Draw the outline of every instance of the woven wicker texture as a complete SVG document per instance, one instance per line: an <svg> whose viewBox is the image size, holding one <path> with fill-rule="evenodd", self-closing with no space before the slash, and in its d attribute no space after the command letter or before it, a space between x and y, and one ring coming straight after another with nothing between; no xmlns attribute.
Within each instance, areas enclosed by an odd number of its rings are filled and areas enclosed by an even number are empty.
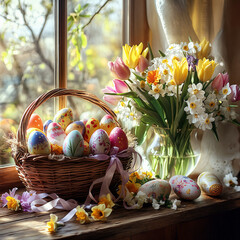
<svg viewBox="0 0 240 240"><path fill-rule="evenodd" d="M54 89L42 95L35 100L28 106L23 115L20 122L17 134L16 143L12 147L12 151L18 173L21 180L28 190L34 190L41 194L42 192L49 193L56 193L61 197L67 199L71 198L78 199L83 199L87 197L89 188L92 182L96 179L104 176L109 164L110 160L102 161L87 157L74 158L66 157L62 155L30 155L27 150L26 139L26 132L28 123L32 113L43 103L49 99L54 97L65 96L75 96L88 101L96 105L112 116L117 123L118 124L115 113L102 101L94 95L84 91L69 89ZM111 186L114 189L120 181L119 175L115 174ZM124 169L128 168L132 158L121 159ZM100 186L97 186L93 191L97 193L99 190Z"/></svg>

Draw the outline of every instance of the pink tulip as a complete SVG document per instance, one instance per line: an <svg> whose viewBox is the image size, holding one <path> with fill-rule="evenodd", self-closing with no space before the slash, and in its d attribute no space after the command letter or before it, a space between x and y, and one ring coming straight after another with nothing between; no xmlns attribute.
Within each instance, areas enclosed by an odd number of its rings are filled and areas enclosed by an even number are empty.
<svg viewBox="0 0 240 240"><path fill-rule="evenodd" d="M128 92L128 88L127 84L123 81L116 79L113 80L114 86L114 88L108 86L104 89L102 90L104 94L105 93L123 93ZM117 104L121 98L121 96L113 95L104 95L103 99L113 105L117 105Z"/></svg>
<svg viewBox="0 0 240 240"><path fill-rule="evenodd" d="M129 68L128 68L120 57L119 57L114 61L116 62L109 62L108 65L110 70L116 78L120 79L121 80L125 80L129 79L130 73L130 72Z"/></svg>
<svg viewBox="0 0 240 240"><path fill-rule="evenodd" d="M219 73L215 79L213 81L211 85L212 89L214 89L220 91L229 81L229 77L228 73L223 73L225 74Z"/></svg>
<svg viewBox="0 0 240 240"><path fill-rule="evenodd" d="M231 90L231 92L229 96L230 100L233 102L239 101L240 99L240 89L238 85L235 84L230 86Z"/></svg>
<svg viewBox="0 0 240 240"><path fill-rule="evenodd" d="M136 68L137 71L140 72L144 72L147 68L149 65L149 63L147 59L141 55L139 59L139 62Z"/></svg>

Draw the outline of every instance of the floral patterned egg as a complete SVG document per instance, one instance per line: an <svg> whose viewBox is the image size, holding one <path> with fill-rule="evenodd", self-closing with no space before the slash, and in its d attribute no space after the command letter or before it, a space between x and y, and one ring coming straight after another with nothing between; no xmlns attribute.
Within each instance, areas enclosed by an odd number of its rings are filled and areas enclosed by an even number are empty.
<svg viewBox="0 0 240 240"><path fill-rule="evenodd" d="M65 130L69 124L73 122L73 118L72 109L70 108L62 108L64 109L59 110L55 116L53 121L59 124L64 131L65 131Z"/></svg>
<svg viewBox="0 0 240 240"><path fill-rule="evenodd" d="M101 129L97 129L92 135L89 142L90 152L93 154L108 154L110 150L110 141L108 136L105 130Z"/></svg>
<svg viewBox="0 0 240 240"><path fill-rule="evenodd" d="M115 127L111 132L109 136L110 141L111 145L111 148L114 147L114 146L119 148L119 152L120 152L128 148L128 140L126 135L124 131L119 127Z"/></svg>
<svg viewBox="0 0 240 240"><path fill-rule="evenodd" d="M51 147L49 142L47 138L44 133L43 133L39 131L33 131L29 136L28 141L28 145L27 143L28 148L28 152L31 154L37 154L46 155L50 154L51 150Z"/></svg>
<svg viewBox="0 0 240 240"><path fill-rule="evenodd" d="M51 144L55 144L59 146L62 146L65 138L66 136L65 132L64 131L58 123L54 122L53 122L49 124L47 131L47 136L49 140L49 141Z"/></svg>
<svg viewBox="0 0 240 240"><path fill-rule="evenodd" d="M27 128L26 136L26 140L27 142L30 135L33 131L37 131L42 132L45 136L46 134L44 132L37 128L29 128L28 130Z"/></svg>
<svg viewBox="0 0 240 240"><path fill-rule="evenodd" d="M45 121L43 126L43 130L45 133L46 135L47 133L48 126L50 125L50 123L54 122L52 120L48 120L46 121Z"/></svg>
<svg viewBox="0 0 240 240"><path fill-rule="evenodd" d="M168 199L171 192L171 186L167 181L159 179L155 179L157 180L152 180L142 185L139 189L139 191L141 191L147 195L149 197L151 197L159 201L161 200L165 200L164 201Z"/></svg>
<svg viewBox="0 0 240 240"><path fill-rule="evenodd" d="M188 200L193 200L199 197L201 193L200 187L198 185L195 181L185 176L180 177L180 174L175 183L175 184L172 185L173 190L177 196L178 196L183 199ZM173 182L171 178L170 180L170 185L172 181Z"/></svg>
<svg viewBox="0 0 240 240"><path fill-rule="evenodd" d="M42 120L39 115L34 113L34 114L31 115L27 128L27 129L32 128L37 128L43 131L43 124Z"/></svg>
<svg viewBox="0 0 240 240"><path fill-rule="evenodd" d="M88 144L92 135L96 130L100 128L99 122L98 119L92 118L90 118L86 123L85 128L86 126L86 131L84 136L84 140L88 142Z"/></svg>
<svg viewBox="0 0 240 240"><path fill-rule="evenodd" d="M83 155L84 147L84 142L83 138L81 134L78 130L74 130L68 134L64 141L63 146L63 151L64 155L72 157L80 157Z"/></svg>
<svg viewBox="0 0 240 240"><path fill-rule="evenodd" d="M74 130L78 130L82 135L83 137L85 133L85 126L83 122L81 121L76 121L68 125L65 131L66 134L68 134L72 131Z"/></svg>
<svg viewBox="0 0 240 240"><path fill-rule="evenodd" d="M207 195L212 196L217 196L221 195L223 188L223 187L220 181L217 177L217 176L209 172L204 172L200 174L197 181L202 191L204 191Z"/></svg>
<svg viewBox="0 0 240 240"><path fill-rule="evenodd" d="M88 156L90 153L89 143L84 140L84 150L83 154L84 156Z"/></svg>
<svg viewBox="0 0 240 240"><path fill-rule="evenodd" d="M112 116L110 115L106 115L101 119L100 124L100 128L106 131L108 135L109 135L112 130L116 127L117 127L117 125Z"/></svg>
<svg viewBox="0 0 240 240"><path fill-rule="evenodd" d="M173 186L174 188L177 183L178 181L179 180L183 177L185 176L182 175L176 175L172 177L171 177L169 181L169 182L173 189Z"/></svg>

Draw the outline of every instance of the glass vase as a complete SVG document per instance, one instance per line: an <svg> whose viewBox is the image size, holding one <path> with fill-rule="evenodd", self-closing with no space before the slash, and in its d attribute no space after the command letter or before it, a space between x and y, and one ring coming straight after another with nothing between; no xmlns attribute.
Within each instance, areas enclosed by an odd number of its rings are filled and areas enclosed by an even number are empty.
<svg viewBox="0 0 240 240"><path fill-rule="evenodd" d="M200 157L200 153L194 153L192 148L190 139L193 134L196 135L197 133L190 130L186 130L186 132L182 132L182 130L177 130L176 136L174 139L175 141L172 140L167 133L167 130L159 127L154 127L154 135L150 144L147 149L147 158L154 174L161 179L168 179L175 175L182 175L186 176L191 173L195 166L196 166L197 162Z"/></svg>

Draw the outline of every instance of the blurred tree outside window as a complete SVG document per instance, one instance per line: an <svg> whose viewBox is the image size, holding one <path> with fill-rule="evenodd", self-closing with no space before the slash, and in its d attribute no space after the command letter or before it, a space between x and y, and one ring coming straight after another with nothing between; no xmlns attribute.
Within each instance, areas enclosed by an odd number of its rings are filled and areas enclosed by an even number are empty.
<svg viewBox="0 0 240 240"><path fill-rule="evenodd" d="M14 162L11 158L11 149L7 147L6 140L3 136L8 137L10 132L16 133L21 116L28 105L41 94L55 87L54 84L55 46L54 11L54 0L4 0L0 6L0 121L0 165L8 164ZM67 84L68 88L85 90L96 95L101 99L103 95L101 89L110 84L112 78L106 62L114 60L120 55L122 35L121 19L122 13L122 4L117 0L104 0L100 1L90 0L68 0L68 7L68 80ZM76 120L91 117L99 117L104 113L90 104L79 99L68 97L68 107L72 108ZM53 119L54 114L53 103L54 99L50 99L35 111L41 116L43 122L49 119Z"/></svg>

